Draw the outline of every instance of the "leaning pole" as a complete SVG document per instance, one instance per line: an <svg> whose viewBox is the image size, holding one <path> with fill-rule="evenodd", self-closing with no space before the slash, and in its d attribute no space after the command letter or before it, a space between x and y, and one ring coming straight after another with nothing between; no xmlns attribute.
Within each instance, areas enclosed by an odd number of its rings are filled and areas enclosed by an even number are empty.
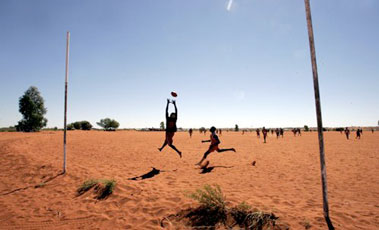
<svg viewBox="0 0 379 230"><path fill-rule="evenodd" d="M323 135L323 130L321 110L320 99L319 87L317 67L314 39L312 21L311 15L310 4L309 0L304 0L305 4L307 25L308 29L309 40L311 59L312 64L313 80L314 86L315 100L317 120L318 134L320 155L321 175L322 181L323 207L324 217L328 226L329 230L334 230L333 225L329 217L329 212L327 190L327 183L326 172L325 157Z"/></svg>
<svg viewBox="0 0 379 230"><path fill-rule="evenodd" d="M64 144L63 151L63 174L67 173L66 172L66 140L67 122L67 95L68 79L69 61L69 50L70 36L70 32L67 32L66 53L66 59L65 78L65 87L64 106L64 131L63 146Z"/></svg>

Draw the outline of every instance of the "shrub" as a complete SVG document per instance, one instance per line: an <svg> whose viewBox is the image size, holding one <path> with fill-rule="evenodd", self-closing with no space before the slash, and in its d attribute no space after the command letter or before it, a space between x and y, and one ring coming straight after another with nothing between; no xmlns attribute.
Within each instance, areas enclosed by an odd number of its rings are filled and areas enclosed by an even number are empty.
<svg viewBox="0 0 379 230"><path fill-rule="evenodd" d="M212 187L211 185L204 185L203 189L198 189L193 193L188 194L187 196L199 202L200 203L200 207L189 213L187 216L190 220L193 226L213 226L220 222L225 224L226 218L226 211L225 198L220 188L217 184Z"/></svg>
<svg viewBox="0 0 379 230"><path fill-rule="evenodd" d="M244 202L241 203L235 207L234 206L231 210L231 214L235 220L238 225L242 225L246 219L247 215L248 216L250 209L251 211L251 206L247 204Z"/></svg>
<svg viewBox="0 0 379 230"><path fill-rule="evenodd" d="M95 188L97 194L96 198L99 199L104 199L106 198L113 193L113 191L116 185L116 181L114 180L101 180L97 185Z"/></svg>
<svg viewBox="0 0 379 230"><path fill-rule="evenodd" d="M228 229L233 229L237 224L240 228L252 230L274 229L276 222L277 217L272 213L267 213L260 211L253 211L251 206L244 202L232 208L226 207L225 198L219 186L217 185L211 186L206 184L202 189L198 189L194 192L185 195L199 202L200 206L198 208L186 210L183 212L175 216L180 219L184 218L188 218L189 222L194 229L215 229L223 225ZM275 228L276 229L282 229L280 228Z"/></svg>
<svg viewBox="0 0 379 230"><path fill-rule="evenodd" d="M67 126L67 130L75 130L73 129L82 130L91 130L92 126L90 122L86 121L76 121L76 122L68 124Z"/></svg>
<svg viewBox="0 0 379 230"><path fill-rule="evenodd" d="M225 209L225 198L223 194L219 185L215 185L212 187L211 185L205 184L207 185L204 185L203 189L197 189L195 192L188 195L191 198L199 202L201 206L203 206L212 209Z"/></svg>

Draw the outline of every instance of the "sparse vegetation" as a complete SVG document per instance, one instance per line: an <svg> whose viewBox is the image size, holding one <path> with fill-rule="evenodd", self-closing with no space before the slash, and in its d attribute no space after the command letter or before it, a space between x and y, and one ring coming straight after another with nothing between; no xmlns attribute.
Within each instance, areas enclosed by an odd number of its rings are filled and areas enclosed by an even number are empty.
<svg viewBox="0 0 379 230"><path fill-rule="evenodd" d="M236 123L234 130L234 131L238 132L239 131L239 127Z"/></svg>
<svg viewBox="0 0 379 230"><path fill-rule="evenodd" d="M116 181L114 180L104 179L98 180L100 179L92 179L85 181L77 190L77 195L79 196L85 193L91 189L94 188L95 196L95 198L101 200L101 199L105 199L110 195L112 194L116 185Z"/></svg>
<svg viewBox="0 0 379 230"><path fill-rule="evenodd" d="M100 180L100 184L99 182L95 188L95 192L96 190L97 194L96 198L100 200L100 199L104 199L106 198L113 193L113 191L116 185L116 181L114 180L109 180L105 179L107 180Z"/></svg>
<svg viewBox="0 0 379 230"><path fill-rule="evenodd" d="M210 185L205 185L202 189L198 189L194 192L185 194L189 197L199 202L200 206L198 208L186 210L174 216L180 219L187 219L190 225L195 229L215 229L222 226L227 229L231 229L236 226L238 226L243 229L255 230L272 229L282 229L275 225L277 218L273 213L267 213L257 210L253 210L251 206L244 202L234 207L230 208L227 207L225 201L225 197L222 192L220 187L217 185L212 186ZM165 223L161 223L163 227Z"/></svg>
<svg viewBox="0 0 379 230"><path fill-rule="evenodd" d="M198 189L193 193L191 193L187 196L199 202L201 206L203 206L212 209L225 209L225 198L223 194L222 193L221 189L218 184L213 186L209 185L204 185L203 189Z"/></svg>
<svg viewBox="0 0 379 230"><path fill-rule="evenodd" d="M77 194L80 195L84 194L86 192L95 186L98 182L98 180L92 179L85 181L77 190Z"/></svg>
<svg viewBox="0 0 379 230"><path fill-rule="evenodd" d="M165 129L165 125L163 121L161 122L160 123L160 129L163 130Z"/></svg>
<svg viewBox="0 0 379 230"><path fill-rule="evenodd" d="M200 207L191 212L186 215L187 219L188 217L193 226L213 226L219 223L225 223L226 219L226 211L225 198L222 192L220 187L217 185L212 186L210 185L204 185L203 189L198 189L193 193L187 194L187 196L199 202Z"/></svg>

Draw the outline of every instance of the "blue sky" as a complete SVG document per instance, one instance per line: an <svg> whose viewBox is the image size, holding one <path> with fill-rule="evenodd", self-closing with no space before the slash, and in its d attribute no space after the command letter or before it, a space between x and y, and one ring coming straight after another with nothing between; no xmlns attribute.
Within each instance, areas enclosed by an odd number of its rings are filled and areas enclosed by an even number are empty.
<svg viewBox="0 0 379 230"><path fill-rule="evenodd" d="M233 127L236 123L241 127L316 126L313 85L303 0L233 0L230 10L227 10L228 0L198 0L184 1L172 0L108 1L8 0L1 0L0 8L0 127L15 125L21 118L18 108L18 99L31 85L37 86L45 100L47 111L48 127L63 127L63 113L66 30L71 32L68 109L68 122L87 120L94 124L102 118L109 117L118 120L123 128L158 127L163 120L166 100L172 90L178 91L179 127ZM322 110L324 126L376 125L379 118L379 29L379 2L374 0L318 0L311 2L319 75Z"/></svg>

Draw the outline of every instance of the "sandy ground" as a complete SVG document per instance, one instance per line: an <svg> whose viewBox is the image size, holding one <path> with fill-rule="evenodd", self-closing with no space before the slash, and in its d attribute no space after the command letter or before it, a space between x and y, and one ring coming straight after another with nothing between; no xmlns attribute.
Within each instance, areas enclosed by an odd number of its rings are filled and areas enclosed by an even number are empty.
<svg viewBox="0 0 379 230"><path fill-rule="evenodd" d="M245 201L252 206L268 212L273 212L293 229L304 229L307 224L313 229L327 229L322 214L322 198L317 133L304 133L298 138L287 132L283 138L278 139L270 134L266 144L253 133L222 132L220 147L234 147L238 152L214 153L209 156L210 165L215 167L210 173L200 174L194 165L201 157L209 145L200 142L205 136L195 132L191 140L187 133L176 133L174 144L184 153L181 160L172 149L167 148L160 152L156 149L162 144L164 132L146 132L124 131L113 132L93 131L68 131L68 163L66 175L57 176L62 170L63 132L46 132L36 133L0 133L0 229L160 229L160 220L164 217L190 207L196 207L197 203L184 195L185 191L192 191L207 183L220 185L228 202L232 205ZM343 134L328 131L325 135L330 212L331 218L336 228L341 230L356 229L374 230L379 228L379 133L364 132L361 140L346 140ZM117 182L116 190L108 199L98 201L89 193L76 197L76 189L86 180L92 178L114 178ZM164 171L152 178L138 181L127 179L149 172L152 166ZM251 165L252 160L256 160L256 166ZM52 178L48 183L40 184Z"/></svg>

